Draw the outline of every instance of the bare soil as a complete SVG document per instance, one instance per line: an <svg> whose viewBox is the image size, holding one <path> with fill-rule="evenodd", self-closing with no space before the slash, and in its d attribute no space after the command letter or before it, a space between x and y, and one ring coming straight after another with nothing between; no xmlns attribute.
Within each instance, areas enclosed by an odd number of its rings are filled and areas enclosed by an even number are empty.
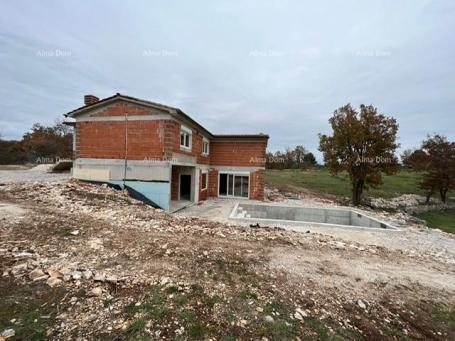
<svg viewBox="0 0 455 341"><path fill-rule="evenodd" d="M0 282L0 332L13 328L16 339L68 339L91 340L96 339L125 340L129 339L226 340L407 340L455 340L455 267L449 250L437 255L432 252L412 253L379 245L368 244L317 233L304 234L276 229L254 229L196 218L171 216L132 199L124 193L105 187L70 181L57 183L40 182L12 183L0 186L0 264L2 271Z"/></svg>

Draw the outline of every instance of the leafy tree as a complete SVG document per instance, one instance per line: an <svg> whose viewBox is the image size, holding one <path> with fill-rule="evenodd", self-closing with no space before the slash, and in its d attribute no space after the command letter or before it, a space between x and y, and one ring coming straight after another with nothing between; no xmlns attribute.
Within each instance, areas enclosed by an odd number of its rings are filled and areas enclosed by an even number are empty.
<svg viewBox="0 0 455 341"><path fill-rule="evenodd" d="M299 145L295 147L293 151L294 161L294 167L297 168L302 168L304 164L305 159L304 159L307 152L305 148L303 146Z"/></svg>
<svg viewBox="0 0 455 341"><path fill-rule="evenodd" d="M345 170L349 175L352 188L352 200L354 205L360 205L363 191L370 187L375 188L382 184L382 174L391 175L398 171L398 161L394 154L397 147L396 138L398 127L395 119L378 113L377 108L372 106L360 105L360 112L357 111L349 103L335 111L333 116L329 119L333 132L332 136L319 134L320 142L319 150L323 153L325 163L331 173L335 175Z"/></svg>
<svg viewBox="0 0 455 341"><path fill-rule="evenodd" d="M421 149L416 150L408 158L408 163L413 169L426 172L419 186L427 191L427 201L438 190L441 200L446 203L448 190L455 189L455 142L448 141L446 136L436 135L427 137L422 143Z"/></svg>
<svg viewBox="0 0 455 341"><path fill-rule="evenodd" d="M401 156L401 158L403 166L410 169L419 170L426 168L428 160L426 155L425 152L420 149L414 150L416 149L406 149Z"/></svg>
<svg viewBox="0 0 455 341"><path fill-rule="evenodd" d="M31 162L36 162L37 159L44 158L50 158L54 160L57 158L70 158L72 154L72 135L71 128L59 121L57 121L54 126L47 127L37 123L34 124L30 132L27 132L20 143L21 148L26 155L27 160Z"/></svg>
<svg viewBox="0 0 455 341"><path fill-rule="evenodd" d="M316 158L315 157L313 153L309 152L304 156L304 163L307 165L312 166L316 166L317 164Z"/></svg>

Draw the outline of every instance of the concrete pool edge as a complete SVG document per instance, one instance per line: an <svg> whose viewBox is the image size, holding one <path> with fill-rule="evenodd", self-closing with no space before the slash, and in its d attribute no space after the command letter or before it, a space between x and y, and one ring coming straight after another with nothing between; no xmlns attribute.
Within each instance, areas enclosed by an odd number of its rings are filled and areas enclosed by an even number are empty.
<svg viewBox="0 0 455 341"><path fill-rule="evenodd" d="M249 224L258 223L263 223L263 225L269 225L281 227L291 227L298 228L296 227L307 228L315 227L328 228L335 228L355 230L386 231L401 231L401 228L398 227L389 222L371 216L361 211L351 208L332 207L328 208L324 207L315 207L299 205L294 206L290 205L281 205L260 203L256 203L253 205L262 206L268 206L288 208L300 208L320 210L328 209L332 210L347 211L362 215L364 217L377 222L386 226L386 228L378 227L359 226L351 225L327 223L316 222L296 220L276 219L262 218L240 217L237 216L239 206L246 203L237 202L234 206L228 218L231 220L241 223ZM305 231L297 231L301 233Z"/></svg>

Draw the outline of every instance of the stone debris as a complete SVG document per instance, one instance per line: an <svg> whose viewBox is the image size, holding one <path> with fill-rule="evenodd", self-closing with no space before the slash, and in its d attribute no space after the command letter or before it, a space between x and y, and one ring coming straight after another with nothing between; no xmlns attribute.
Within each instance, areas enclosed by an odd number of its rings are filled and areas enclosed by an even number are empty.
<svg viewBox="0 0 455 341"><path fill-rule="evenodd" d="M357 301L357 305L361 308L365 310L367 307L365 303L360 299Z"/></svg>
<svg viewBox="0 0 455 341"><path fill-rule="evenodd" d="M15 330L10 328L11 329L7 329L3 330L1 334L0 335L1 338L6 339L10 338L15 336Z"/></svg>
<svg viewBox="0 0 455 341"><path fill-rule="evenodd" d="M269 323L273 323L275 320L272 316L268 315L267 314L264 318L265 322Z"/></svg>
<svg viewBox="0 0 455 341"><path fill-rule="evenodd" d="M91 294L95 296L102 296L103 292L103 289L100 287L96 287L91 290Z"/></svg>
<svg viewBox="0 0 455 341"><path fill-rule="evenodd" d="M285 248L290 252L302 250L336 258L372 257L378 259L390 256L391 251L379 246L362 244L316 233L300 233L274 229L254 229L188 217L175 217L143 204L124 193L108 187L70 181L62 184L30 183L8 184L4 196L29 206L30 214L0 228L9 237L3 239L22 243L2 242L0 253L4 266L2 280L11 280L17 283L32 283L57 292L64 291L64 295L58 299L58 313L41 315L40 320L55 319L56 323L45 332L48 339L72 339L77 333L81 340L94 339L101 334L106 338L120 339L139 326L148 339L187 339L189 328L184 321L201 322L196 328L204 330L214 323L226 325L226 313L223 309L231 304L237 309L228 323L234 330L245 332L255 330L260 322L269 329L306 328L308 318L332 321L367 336L354 314L361 314L357 307L353 313L344 311L344 306L356 304L363 311L372 312L375 302L362 291L362 299L357 299L355 290L343 283L339 288L329 289L308 278L293 282L291 269L277 270L269 265L269 251L273 248ZM428 248L425 252L405 251L394 251L393 257L425 263L430 260L448 264L454 258L444 249L435 250ZM383 323L394 324L410 330L410 326L402 323L397 315L384 308L385 314L378 317ZM332 273L324 273L324 263L316 274L325 280L324 285L332 279ZM310 262L301 256L296 265L308 266ZM165 321L150 320L150 316L167 316ZM195 312L205 314L207 321L199 319ZM370 282L371 286L382 288L384 284ZM261 339L246 335L244 339ZM177 319L184 311L185 319ZM157 307L155 302L162 302L163 306ZM339 293L346 289L346 297ZM279 307L290 307L281 312ZM152 299L146 296L152 292Z"/></svg>
<svg viewBox="0 0 455 341"><path fill-rule="evenodd" d="M366 204L372 208L375 209L391 211L401 211L409 213L418 213L433 210L451 208L455 207L455 204L444 204L437 198L432 197L427 204L426 197L414 194L405 194L398 197L393 198L389 199L381 198L366 198Z"/></svg>
<svg viewBox="0 0 455 341"><path fill-rule="evenodd" d="M34 270L30 272L29 276L31 280L36 281L43 280L47 279L48 275L45 274L42 270L37 268L37 269Z"/></svg>
<svg viewBox="0 0 455 341"><path fill-rule="evenodd" d="M297 320L303 321L306 316L307 318L308 314L300 308L296 308L296 310L294 314L294 318L299 319Z"/></svg>
<svg viewBox="0 0 455 341"><path fill-rule="evenodd" d="M51 277L47 279L46 283L51 287L53 287L58 285L63 281L60 279L55 277Z"/></svg>

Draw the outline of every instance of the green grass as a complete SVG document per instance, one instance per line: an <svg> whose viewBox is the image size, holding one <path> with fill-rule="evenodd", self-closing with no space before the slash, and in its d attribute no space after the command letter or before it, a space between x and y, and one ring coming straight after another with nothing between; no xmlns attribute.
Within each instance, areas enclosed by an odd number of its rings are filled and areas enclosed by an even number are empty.
<svg viewBox="0 0 455 341"><path fill-rule="evenodd" d="M127 333L131 335L135 335L139 334L144 330L146 325L146 321L144 319L140 318L141 319L137 319L130 323L127 329Z"/></svg>
<svg viewBox="0 0 455 341"><path fill-rule="evenodd" d="M62 288L51 288L42 283L32 283L28 285L17 283L8 278L2 278L0 281L0 332L8 328L14 328L17 340L47 340L46 330L55 323L55 317L58 313L58 306L66 291ZM11 322L11 319L16 319L15 323Z"/></svg>
<svg viewBox="0 0 455 341"><path fill-rule="evenodd" d="M291 186L299 187L311 190L325 194L329 194L344 197L351 197L351 188L349 178L347 174L343 173L333 177L327 169L312 169L310 170L266 170L266 185L284 188ZM424 195L424 192L419 188L418 183L422 177L420 173L403 170L396 174L391 176L383 175L383 185L376 189L371 189L365 192L363 195L375 197L391 198L405 194L415 194Z"/></svg>
<svg viewBox="0 0 455 341"><path fill-rule="evenodd" d="M437 228L449 233L455 233L455 209L449 209L445 210L430 211L426 212L417 214L415 216L426 221L429 227L433 228Z"/></svg>
<svg viewBox="0 0 455 341"><path fill-rule="evenodd" d="M453 310L446 308L442 309L438 307L433 313L433 319L446 325L448 326L446 327L452 331L455 331L455 310Z"/></svg>

